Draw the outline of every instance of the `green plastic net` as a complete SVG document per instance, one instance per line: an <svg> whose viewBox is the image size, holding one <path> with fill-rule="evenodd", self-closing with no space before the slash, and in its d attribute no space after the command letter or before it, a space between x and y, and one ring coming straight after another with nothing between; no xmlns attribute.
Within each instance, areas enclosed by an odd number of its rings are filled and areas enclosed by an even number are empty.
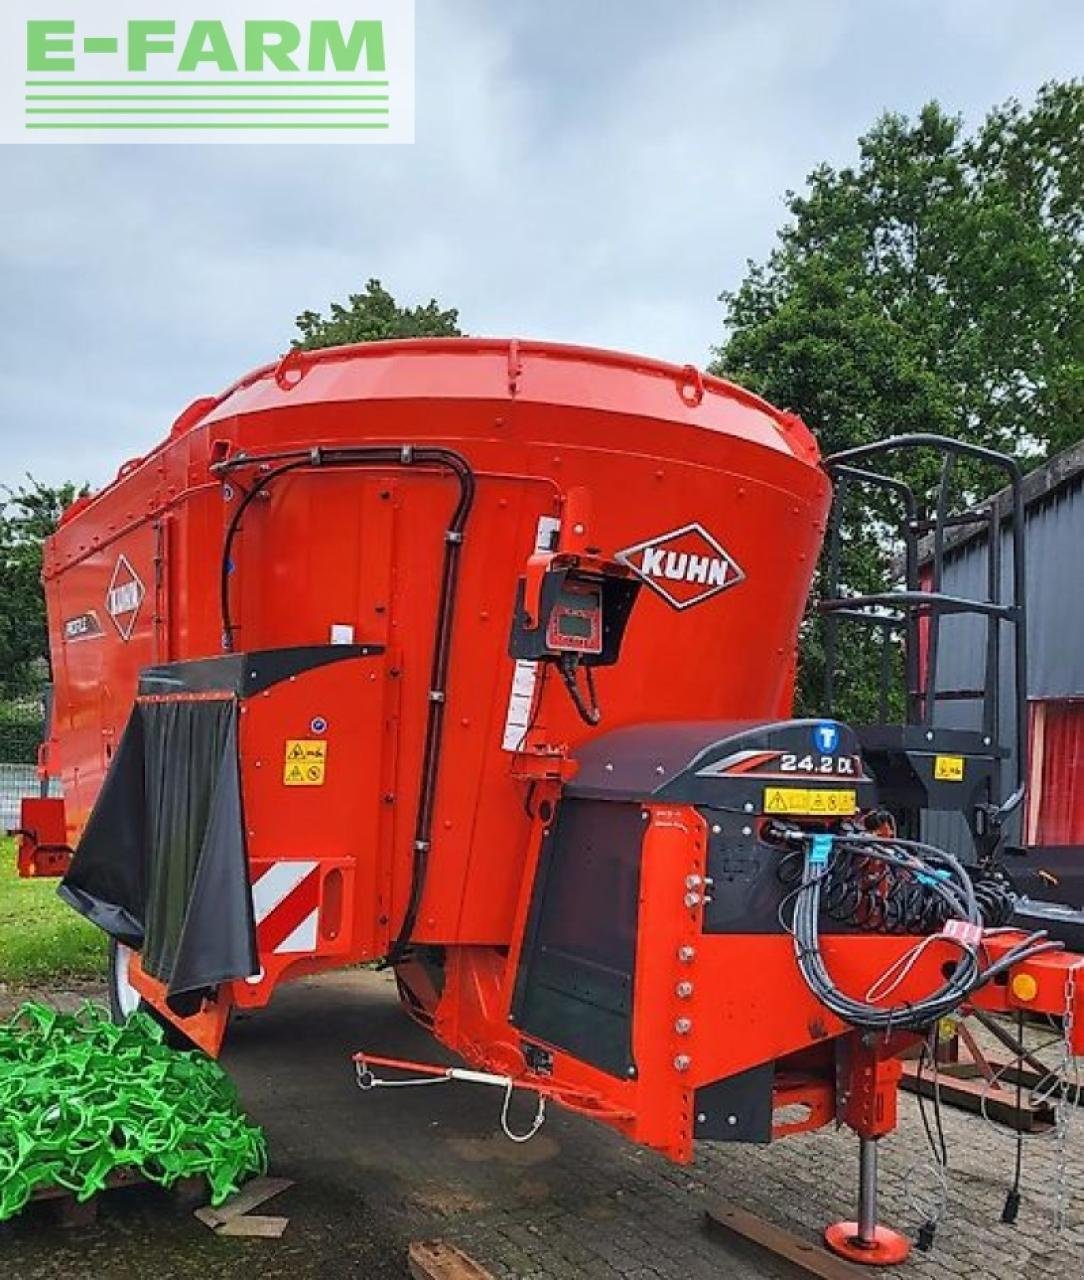
<svg viewBox="0 0 1084 1280"><path fill-rule="evenodd" d="M0 1222L20 1212L37 1188L61 1186L84 1202L104 1187L114 1170L130 1170L166 1187L191 1176L206 1176L213 1205L220 1204L250 1176L266 1170L266 1143L261 1129L249 1123L241 1112L232 1082L214 1061L198 1053L175 1051L163 1043L163 1029L144 1013L136 1013L122 1026L114 1025L105 1010L88 1002L70 1016L38 1002L27 1002L0 1029Z"/></svg>

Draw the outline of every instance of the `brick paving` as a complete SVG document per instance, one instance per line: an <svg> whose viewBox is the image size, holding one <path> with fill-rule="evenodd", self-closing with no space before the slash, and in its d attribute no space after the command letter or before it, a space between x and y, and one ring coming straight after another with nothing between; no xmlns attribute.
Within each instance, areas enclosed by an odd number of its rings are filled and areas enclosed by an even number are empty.
<svg viewBox="0 0 1084 1280"><path fill-rule="evenodd" d="M857 1145L850 1133L827 1130L762 1147L700 1145L696 1165L680 1168L625 1142L602 1127L554 1108L537 1138L519 1146L498 1132L499 1097L491 1089L458 1085L359 1094L353 1083L348 1054L357 1048L430 1059L434 1044L400 1014L388 976L356 971L306 980L278 993L272 1010L236 1021L226 1059L248 1110L268 1130L273 1171L297 1179L297 1187L267 1207L292 1221L281 1241L222 1241L153 1198L126 1193L86 1237L61 1240L47 1221L28 1223L0 1241L0 1275L18 1280L128 1280L154 1274L166 1280L347 1280L406 1276L405 1249L410 1240L438 1237L457 1244L502 1280L711 1280L794 1275L782 1263L702 1232L702 1209L717 1196L812 1239L828 1221L854 1215ZM948 1209L930 1254L917 1254L890 1275L938 1280L1071 1280L1084 1274L1084 1108L1077 1114L1066 1145L1070 1198L1067 1231L1055 1234L1057 1143L1051 1136L1027 1140L1022 1205L1015 1228L998 1221L1012 1168L1012 1141L977 1118L946 1107L944 1117L951 1164ZM910 1199L931 1186L929 1157L914 1097L902 1095L900 1129L881 1144L882 1216L888 1224L913 1234L920 1219Z"/></svg>

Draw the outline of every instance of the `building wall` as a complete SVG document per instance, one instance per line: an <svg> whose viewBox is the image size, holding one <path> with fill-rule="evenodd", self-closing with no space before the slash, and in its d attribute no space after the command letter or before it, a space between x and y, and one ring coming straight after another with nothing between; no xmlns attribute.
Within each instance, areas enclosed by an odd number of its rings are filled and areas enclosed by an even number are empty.
<svg viewBox="0 0 1084 1280"><path fill-rule="evenodd" d="M1029 698L1057 701L1084 697L1084 474L1028 506L1026 524ZM981 687L986 683L986 623L982 618L957 615L943 619L937 673L938 689ZM986 541L982 536L947 552L942 588L947 594L988 599ZM1009 744L1015 736L1011 628L1003 625L1000 661L1000 739ZM953 815L932 814L924 825L928 838L960 853L971 848L964 825ZM980 727L981 703L940 703L937 714L938 724L971 728ZM1010 528L1004 525L1001 540L1002 600L1011 598L1012 553ZM1053 785L1075 766L1066 753L1077 739L1065 729L1065 742L1056 748L1057 772ZM1003 781L1006 796L1012 788L1013 764L1007 761ZM1084 771L1083 755L1074 762ZM1084 787L1076 792L1084 804ZM1022 835L1018 824L1011 838Z"/></svg>

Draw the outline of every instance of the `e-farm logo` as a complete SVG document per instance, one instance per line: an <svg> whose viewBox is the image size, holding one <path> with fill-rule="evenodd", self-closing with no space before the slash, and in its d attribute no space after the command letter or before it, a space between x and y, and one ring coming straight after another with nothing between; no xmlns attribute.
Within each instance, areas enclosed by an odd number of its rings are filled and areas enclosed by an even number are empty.
<svg viewBox="0 0 1084 1280"><path fill-rule="evenodd" d="M414 117L414 0L323 0L314 9L304 0L144 0L55 0L46 7L40 0L5 0L0 22L0 142L412 142Z"/></svg>

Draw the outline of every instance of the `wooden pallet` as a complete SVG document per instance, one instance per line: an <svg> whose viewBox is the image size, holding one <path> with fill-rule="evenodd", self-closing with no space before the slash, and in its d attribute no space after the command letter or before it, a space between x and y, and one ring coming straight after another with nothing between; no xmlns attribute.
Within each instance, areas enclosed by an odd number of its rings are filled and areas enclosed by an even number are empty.
<svg viewBox="0 0 1084 1280"><path fill-rule="evenodd" d="M74 1229L89 1226L95 1222L102 1192L81 1203L69 1189L58 1186L38 1188L31 1196L29 1204L48 1203L55 1214L58 1225L63 1229ZM205 1199L207 1192L206 1183L202 1175L179 1180L169 1191L178 1207L186 1208ZM107 1177L104 1191L143 1185L155 1185L134 1167L116 1169Z"/></svg>

